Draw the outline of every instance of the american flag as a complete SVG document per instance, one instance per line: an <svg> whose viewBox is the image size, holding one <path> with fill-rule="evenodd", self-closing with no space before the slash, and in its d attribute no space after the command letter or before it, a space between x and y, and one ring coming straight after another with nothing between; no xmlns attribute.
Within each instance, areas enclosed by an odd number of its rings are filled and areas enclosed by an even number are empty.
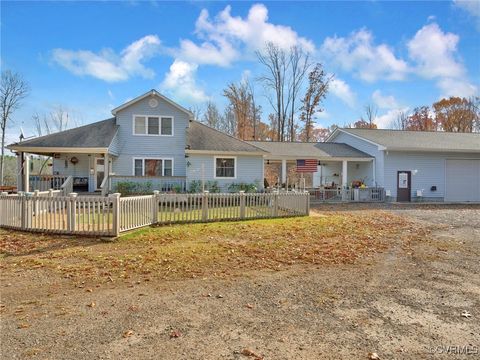
<svg viewBox="0 0 480 360"><path fill-rule="evenodd" d="M299 173L304 173L317 172L317 160L315 159L305 159L303 160L297 160L296 163L296 171Z"/></svg>

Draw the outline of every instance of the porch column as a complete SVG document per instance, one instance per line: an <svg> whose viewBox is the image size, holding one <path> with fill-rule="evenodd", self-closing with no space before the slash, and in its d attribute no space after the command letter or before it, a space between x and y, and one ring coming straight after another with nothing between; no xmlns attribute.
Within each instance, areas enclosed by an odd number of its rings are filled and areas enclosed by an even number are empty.
<svg viewBox="0 0 480 360"><path fill-rule="evenodd" d="M108 178L107 179L106 188L107 186L106 193L108 193L110 189L108 187L108 181L110 170L110 166L109 162L110 158L108 153L105 153L104 156L104 177ZM102 189L102 193L106 191Z"/></svg>
<svg viewBox="0 0 480 360"><path fill-rule="evenodd" d="M347 175L348 169L348 164L347 160L343 160L342 163L342 188L346 188L348 184L347 185L348 179L348 173Z"/></svg>
<svg viewBox="0 0 480 360"><path fill-rule="evenodd" d="M348 201L348 194L346 189L348 185L347 183L348 181L348 162L345 160L343 160L342 163L342 200L344 201Z"/></svg>
<svg viewBox="0 0 480 360"><path fill-rule="evenodd" d="M30 191L29 185L30 167L30 155L28 154L24 154L23 171L23 187L24 187L23 191L28 192Z"/></svg>
<svg viewBox="0 0 480 360"><path fill-rule="evenodd" d="M286 159L282 159L281 168L281 185L286 184L287 178L287 163Z"/></svg>
<svg viewBox="0 0 480 360"><path fill-rule="evenodd" d="M17 171L16 175L17 185L17 191L24 191L23 182L23 161L24 153L22 152L18 152L17 155Z"/></svg>

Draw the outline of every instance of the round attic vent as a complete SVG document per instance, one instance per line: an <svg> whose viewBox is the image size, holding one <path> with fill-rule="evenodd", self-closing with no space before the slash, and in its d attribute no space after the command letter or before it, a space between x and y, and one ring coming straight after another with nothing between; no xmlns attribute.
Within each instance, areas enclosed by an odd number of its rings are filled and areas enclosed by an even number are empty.
<svg viewBox="0 0 480 360"><path fill-rule="evenodd" d="M153 108L157 107L158 105L158 101L154 98L153 98L148 101L150 102L148 102L150 107Z"/></svg>

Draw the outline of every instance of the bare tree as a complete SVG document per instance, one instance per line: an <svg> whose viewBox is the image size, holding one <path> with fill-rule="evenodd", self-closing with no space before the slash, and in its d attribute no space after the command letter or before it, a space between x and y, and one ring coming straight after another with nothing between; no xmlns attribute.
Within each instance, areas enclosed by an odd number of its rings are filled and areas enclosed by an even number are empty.
<svg viewBox="0 0 480 360"><path fill-rule="evenodd" d="M377 128L376 124L374 123L377 117L378 112L378 108L374 105L372 104L368 104L364 107L365 111L366 119L361 118L361 122L362 120L368 124L367 128Z"/></svg>
<svg viewBox="0 0 480 360"><path fill-rule="evenodd" d="M328 90L329 82L332 80L333 76L327 78L322 66L323 65L318 62L308 76L309 81L307 89L303 99L301 101L302 103L300 119L305 124L302 133L302 139L307 142L312 140L314 119L315 114L322 111L321 104L322 101L325 97Z"/></svg>
<svg viewBox="0 0 480 360"><path fill-rule="evenodd" d="M251 95L247 84L244 80L238 83L229 83L226 89L224 89L223 95L229 100L231 107L235 115L236 125L236 136L244 140L251 139L252 129L253 128L250 116L251 104Z"/></svg>
<svg viewBox="0 0 480 360"><path fill-rule="evenodd" d="M296 127L295 122L295 115L298 109L296 101L304 80L306 74L310 66L309 61L309 57L298 45L291 48L289 55L290 73L288 90L290 99L290 113L288 121L289 141L295 141L296 136L295 131Z"/></svg>
<svg viewBox="0 0 480 360"><path fill-rule="evenodd" d="M193 119L196 121L200 121L201 117L202 111L200 107L196 105L193 105L195 106L191 106L188 110L193 114Z"/></svg>
<svg viewBox="0 0 480 360"><path fill-rule="evenodd" d="M276 132L277 141L285 141L286 114L289 107L290 99L288 96L288 91L286 81L286 74L289 67L289 63L287 59L287 55L285 51L271 42L268 42L263 51L257 51L256 54L259 61L267 68L267 73L259 78L263 83L266 88L273 91L275 95L274 99L268 98L270 103L274 109L277 120L276 123L277 127Z"/></svg>
<svg viewBox="0 0 480 360"><path fill-rule="evenodd" d="M8 121L10 120L13 113L20 107L21 103L29 93L29 88L28 83L24 80L20 74L12 72L8 70L1 73L1 89L0 98L1 114L0 125L2 133L1 142L0 176L0 185L4 185L4 162L5 140L6 129Z"/></svg>
<svg viewBox="0 0 480 360"><path fill-rule="evenodd" d="M203 116L203 122L207 125L211 127L216 129L220 129L222 122L221 115L215 103L209 101L206 106L206 110Z"/></svg>
<svg viewBox="0 0 480 360"><path fill-rule="evenodd" d="M404 111L400 111L397 115L396 119L393 122L393 128L399 130L407 130L409 122L409 115L408 113Z"/></svg>

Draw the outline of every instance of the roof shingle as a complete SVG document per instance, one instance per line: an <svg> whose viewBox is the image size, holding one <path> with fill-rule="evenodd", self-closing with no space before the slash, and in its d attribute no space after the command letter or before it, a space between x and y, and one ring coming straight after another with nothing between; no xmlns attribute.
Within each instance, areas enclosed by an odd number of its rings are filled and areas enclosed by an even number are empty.
<svg viewBox="0 0 480 360"><path fill-rule="evenodd" d="M383 146L391 150L434 151L451 151L480 152L480 133L459 133L435 131L413 131L382 129L358 129L346 128L340 130L366 139Z"/></svg>
<svg viewBox="0 0 480 360"><path fill-rule="evenodd" d="M308 158L371 158L372 156L354 148L349 145L341 143L316 143L310 142L306 143L298 142L283 142L261 141L248 141L248 143L256 146L270 153L271 157L285 157Z"/></svg>
<svg viewBox="0 0 480 360"><path fill-rule="evenodd" d="M108 119L71 129L27 140L12 144L8 147L18 147L61 148L108 148L110 145L116 133L119 126L116 123L115 118Z"/></svg>
<svg viewBox="0 0 480 360"><path fill-rule="evenodd" d="M236 138L196 121L191 121L188 129L187 130L187 145L190 150L205 151L234 152L264 153L264 150L249 143Z"/></svg>

